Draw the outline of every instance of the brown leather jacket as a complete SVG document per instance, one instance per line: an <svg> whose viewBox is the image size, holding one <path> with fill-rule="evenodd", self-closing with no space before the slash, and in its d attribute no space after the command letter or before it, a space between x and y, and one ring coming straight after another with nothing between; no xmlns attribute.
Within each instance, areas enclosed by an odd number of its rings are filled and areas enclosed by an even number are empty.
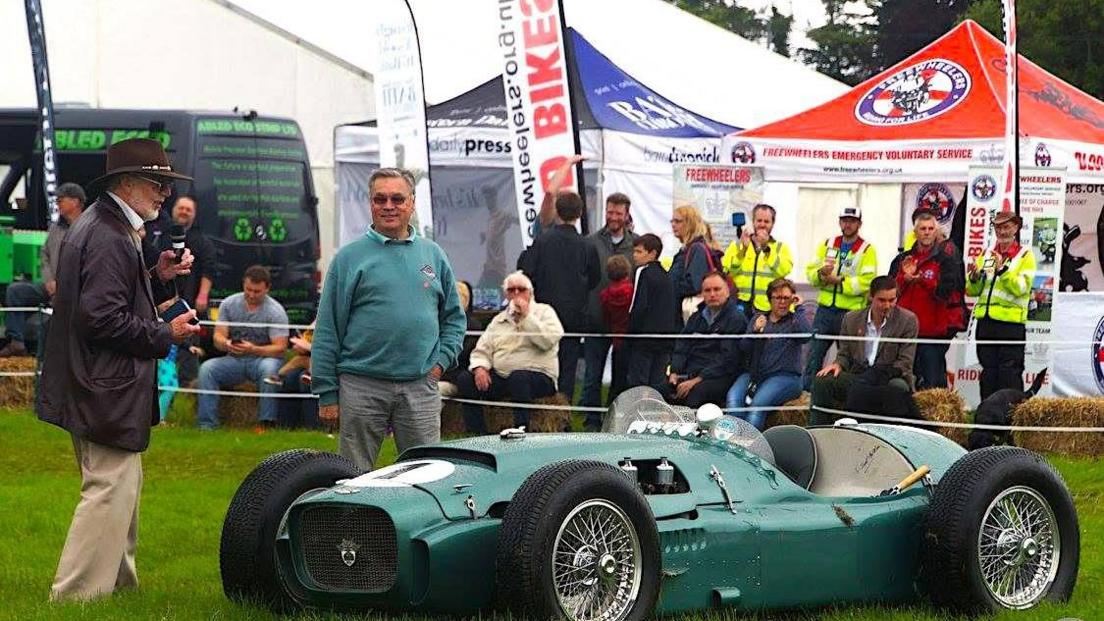
<svg viewBox="0 0 1104 621"><path fill-rule="evenodd" d="M159 422L156 380L156 360L167 355L172 343L169 325L158 322L154 302L169 299L169 290L158 281L152 284L122 208L106 195L91 205L73 225L63 241L55 270L58 286L53 302L54 310L46 340L38 417L93 442L139 453L148 447L151 427Z"/></svg>

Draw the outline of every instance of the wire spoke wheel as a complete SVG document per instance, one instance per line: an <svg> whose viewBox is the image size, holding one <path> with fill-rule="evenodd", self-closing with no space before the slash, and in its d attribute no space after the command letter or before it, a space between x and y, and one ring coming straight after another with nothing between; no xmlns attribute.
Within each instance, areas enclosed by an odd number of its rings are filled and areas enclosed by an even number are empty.
<svg viewBox="0 0 1104 621"><path fill-rule="evenodd" d="M575 621L617 621L626 617L639 595L643 562L639 537L630 519L618 506L604 499L592 499L580 504L572 510L562 522L552 547L552 574L554 590L561 609L566 617Z"/></svg>
<svg viewBox="0 0 1104 621"><path fill-rule="evenodd" d="M1055 579L1061 557L1061 541L1057 517L1047 500L1035 490L1024 486L1017 486L1005 490L992 501L983 516L979 532L977 549L979 565L984 583L990 594L999 604L1007 608L1022 609L1031 607L1046 595Z"/></svg>

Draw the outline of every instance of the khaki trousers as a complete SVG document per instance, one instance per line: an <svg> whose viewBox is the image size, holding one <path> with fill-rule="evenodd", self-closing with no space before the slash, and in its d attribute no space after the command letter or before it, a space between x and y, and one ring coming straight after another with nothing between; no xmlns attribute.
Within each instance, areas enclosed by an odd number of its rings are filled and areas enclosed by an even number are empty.
<svg viewBox="0 0 1104 621"><path fill-rule="evenodd" d="M50 594L50 600L89 600L121 588L138 587L135 560L139 514L139 497L143 479L140 454L95 443L73 436L75 455L82 476L81 497L73 517Z"/></svg>

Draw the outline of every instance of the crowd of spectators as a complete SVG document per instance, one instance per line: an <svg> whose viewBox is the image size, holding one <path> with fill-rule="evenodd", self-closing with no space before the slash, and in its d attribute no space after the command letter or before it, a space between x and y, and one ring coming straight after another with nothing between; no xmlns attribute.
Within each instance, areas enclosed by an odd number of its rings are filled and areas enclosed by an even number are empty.
<svg viewBox="0 0 1104 621"><path fill-rule="evenodd" d="M579 405L592 409L608 404L629 386L652 386L671 403L695 407L708 403L722 405L762 429L772 409L810 391L813 405L831 409L860 409L874 397L888 404L919 389L947 387L946 357L951 339L968 325L965 295L982 296L973 311L979 340L1022 340L1034 268L1031 248L1017 244L1021 218L1001 213L994 220L997 242L968 267L931 210L916 210L908 244L880 277L875 247L861 237L862 209L851 205L839 210L839 233L818 245L804 273L817 298L804 305L790 276L794 266L791 246L773 236L776 208L763 203L752 208L750 225L723 251L696 207L681 204L672 211L671 230L679 245L668 269L660 261L664 243L655 234L634 232L630 196L615 192L606 197L603 228L585 237L578 232L585 201L577 193L561 190L578 156L556 171L552 192L544 198L537 237L502 283L504 308L484 324L473 311L471 285L457 280L454 291L467 320L462 349L436 385L441 396L462 398L465 424L470 432L485 432L481 400L528 404L558 392L575 403L579 360L583 365ZM197 426L213 430L219 423L218 392L251 381L262 395L284 394L308 395L312 390L313 329L290 334L286 310L269 294L272 278L266 268L254 265L244 272L241 292L222 299L209 340L184 343L172 354L181 384L199 387ZM171 209L171 223L183 227L196 262L191 274L177 283L177 294L205 316L214 277L214 248L194 223L199 206L192 196L179 196ZM79 185L63 184L59 189L60 222L51 229L42 253L43 284L15 283L7 289L7 306L47 304L56 286L51 270L66 229L80 215L85 199ZM982 398L1001 388L1019 386L1023 369L1024 345L979 345ZM260 398L258 420L263 427L319 427L318 400ZM23 354L25 314L9 313L3 356ZM149 257L170 247L162 225L143 241ZM520 407L513 412L515 425L528 425L531 409ZM585 426L596 430L602 423L600 412L588 411ZM809 422L828 423L833 417L813 407ZM601 398L608 359L610 382L605 401ZM833 345L836 357L824 362Z"/></svg>

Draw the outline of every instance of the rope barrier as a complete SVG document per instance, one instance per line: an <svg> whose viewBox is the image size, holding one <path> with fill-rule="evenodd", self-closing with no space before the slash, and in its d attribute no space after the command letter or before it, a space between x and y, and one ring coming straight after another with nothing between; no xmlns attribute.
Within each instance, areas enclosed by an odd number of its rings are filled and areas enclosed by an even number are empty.
<svg viewBox="0 0 1104 621"><path fill-rule="evenodd" d="M592 332L563 332L561 338L594 338L692 340L791 339L810 339L832 341L875 341L891 343L907 343L961 346L977 343L988 345L1104 345L1104 340L1085 341L1080 340L1035 339L1029 340L997 340L971 341L960 339L882 337L866 335L838 335L811 333L783 333L705 334L701 333L685 334L627 334ZM200 325L215 327L275 328L301 330L316 330L314 324L286 324L200 320ZM0 307L0 312L40 312L52 315L52 309L47 307ZM548 336L541 332L517 331L499 334L512 336L533 337ZM486 331L465 331L465 336L482 336Z"/></svg>
<svg viewBox="0 0 1104 621"><path fill-rule="evenodd" d="M859 419L865 419L914 426L922 426L1005 431L1059 432L1080 433L1097 433L1104 432L1104 427L1058 427L1036 426L1011 426L970 423L963 423L932 421L917 419L894 417L832 409L815 405L810 408L833 415Z"/></svg>

